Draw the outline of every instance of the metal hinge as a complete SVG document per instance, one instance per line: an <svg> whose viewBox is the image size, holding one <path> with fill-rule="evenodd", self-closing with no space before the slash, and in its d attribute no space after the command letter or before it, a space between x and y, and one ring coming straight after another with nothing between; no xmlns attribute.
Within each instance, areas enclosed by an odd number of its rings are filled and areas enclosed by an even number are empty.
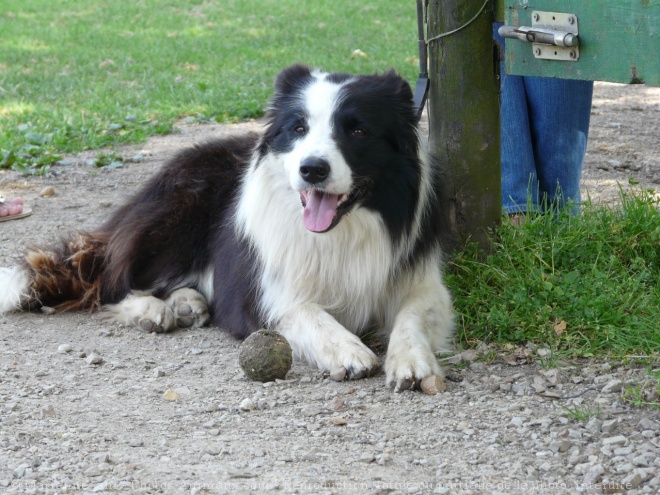
<svg viewBox="0 0 660 495"><path fill-rule="evenodd" d="M531 43L534 56L540 59L574 61L579 60L578 19L574 14L550 12L535 11L531 12L532 27L523 26L517 27L504 25L497 30L502 38L511 38Z"/></svg>

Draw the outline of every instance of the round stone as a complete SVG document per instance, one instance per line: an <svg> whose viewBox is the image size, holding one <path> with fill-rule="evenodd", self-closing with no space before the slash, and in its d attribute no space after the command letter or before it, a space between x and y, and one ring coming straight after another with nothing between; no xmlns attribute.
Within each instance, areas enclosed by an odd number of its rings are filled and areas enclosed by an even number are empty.
<svg viewBox="0 0 660 495"><path fill-rule="evenodd" d="M244 372L251 380L263 382L267 382L285 378L292 365L292 350L287 340L280 334L274 331L266 330L259 330L248 337L241 346L239 353L239 364Z"/></svg>

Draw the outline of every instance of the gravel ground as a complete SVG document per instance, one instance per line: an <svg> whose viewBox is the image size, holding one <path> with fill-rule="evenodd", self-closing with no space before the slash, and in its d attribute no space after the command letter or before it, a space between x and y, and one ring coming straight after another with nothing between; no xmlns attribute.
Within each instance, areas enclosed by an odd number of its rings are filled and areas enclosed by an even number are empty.
<svg viewBox="0 0 660 495"><path fill-rule="evenodd" d="M17 313L0 317L0 491L7 493L179 493L462 494L660 493L660 409L636 408L621 399L627 387L642 387L651 380L643 364L590 361L549 363L545 350L530 347L495 356L486 346L453 357L446 392L434 396L410 392L395 394L384 388L384 376L340 384L297 360L285 381L265 384L247 381L237 364L239 343L217 328L196 329L165 335L144 334L84 313L57 315ZM181 147L226 132L258 127L255 122L231 126L183 124L177 134L154 138L146 144L115 150L127 159L122 168L94 169L85 163L94 156L91 152L66 158L68 165L55 167L55 177L25 178L11 172L0 172L0 189L7 196L23 195L35 212L30 218L0 223L0 267L16 263L26 243L46 241L75 228L92 228L158 167L162 160ZM589 149L585 163L584 189L595 201L616 202L619 182L631 177L645 187L660 187L660 88L597 83ZM54 187L54 196L39 196L46 185Z"/></svg>

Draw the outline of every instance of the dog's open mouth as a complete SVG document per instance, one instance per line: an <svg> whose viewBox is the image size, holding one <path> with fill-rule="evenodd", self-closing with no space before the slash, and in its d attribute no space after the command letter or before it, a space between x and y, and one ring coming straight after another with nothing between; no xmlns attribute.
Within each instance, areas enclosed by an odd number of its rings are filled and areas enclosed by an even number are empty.
<svg viewBox="0 0 660 495"><path fill-rule="evenodd" d="M305 227L310 231L320 233L328 231L337 225L342 215L348 212L362 194L362 189L356 188L348 194L334 194L314 189L305 190L300 193L300 198L304 208L303 215L303 222Z"/></svg>

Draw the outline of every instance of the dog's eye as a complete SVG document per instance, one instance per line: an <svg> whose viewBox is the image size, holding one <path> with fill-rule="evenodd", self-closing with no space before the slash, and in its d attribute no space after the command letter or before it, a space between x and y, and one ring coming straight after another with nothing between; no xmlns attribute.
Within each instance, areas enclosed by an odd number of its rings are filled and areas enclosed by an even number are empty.
<svg viewBox="0 0 660 495"><path fill-rule="evenodd" d="M358 128L356 129L354 129L351 134L355 137L360 138L362 138L366 136L366 132L362 129Z"/></svg>
<svg viewBox="0 0 660 495"><path fill-rule="evenodd" d="M304 135L306 132L306 130L305 126L301 125L298 125L294 127L294 132L295 132L299 135Z"/></svg>

